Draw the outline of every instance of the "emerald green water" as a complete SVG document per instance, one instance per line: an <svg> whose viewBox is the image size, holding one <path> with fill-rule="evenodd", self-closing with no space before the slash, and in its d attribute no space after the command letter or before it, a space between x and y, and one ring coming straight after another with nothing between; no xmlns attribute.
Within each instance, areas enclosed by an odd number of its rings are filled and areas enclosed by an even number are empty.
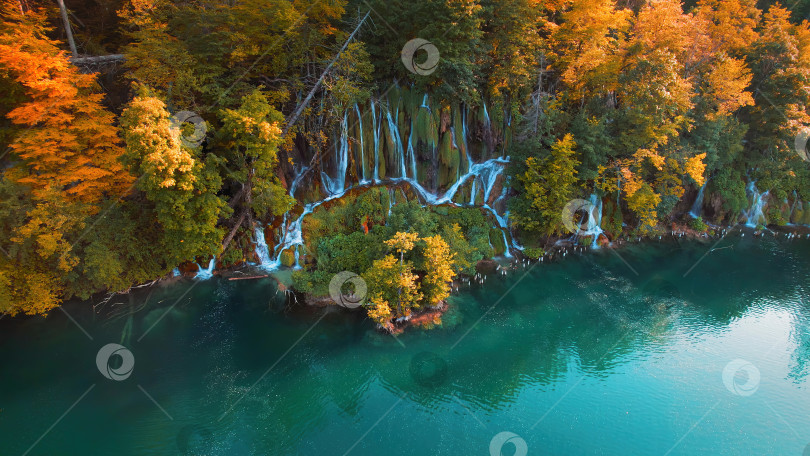
<svg viewBox="0 0 810 456"><path fill-rule="evenodd" d="M488 277L484 285L473 285L452 297L452 309L440 329L408 331L397 339L376 333L360 313L286 308L272 281L186 281L137 293L132 302L121 296L93 314L86 303L65 306L87 335L59 310L47 318L2 319L0 330L0 455L232 455L489 455L492 438L505 431L519 435L501 448L502 455L522 454L521 438L529 455L614 454L759 454L802 455L810 440L810 307L804 299L810 285L810 240L759 239L729 235L686 276L682 277L715 243L663 241L631 246L619 251L625 262L609 251L568 255L565 260ZM98 349L111 342L123 344L134 355L134 371L125 381L107 380L96 366ZM760 374L745 369L722 376L727 365L738 358L749 362ZM122 360L113 356L110 366L116 369Z"/></svg>

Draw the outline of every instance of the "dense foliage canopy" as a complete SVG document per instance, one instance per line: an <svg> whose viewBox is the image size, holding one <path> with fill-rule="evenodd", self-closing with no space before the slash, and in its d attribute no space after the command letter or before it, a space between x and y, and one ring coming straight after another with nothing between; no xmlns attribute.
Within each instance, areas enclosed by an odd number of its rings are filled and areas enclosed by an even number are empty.
<svg viewBox="0 0 810 456"><path fill-rule="evenodd" d="M778 201L810 201L810 169L795 141L810 124L810 27L802 18L810 9L810 0L791 5L751 0L564 0L369 0L240 0L229 2L154 0L101 0L98 5L67 1L80 55L123 54L123 64L89 65L70 55L57 5L39 0L0 0L0 166L0 313L44 313L72 297L87 298L100 291L118 292L168 274L176 266L216 257L224 267L250 260L257 222L277 227L299 203L290 195L292 170L318 170L335 148L334 130L345 127L346 112L369 99L384 99L393 82L413 93L429 93L437 110L414 115L417 133L430 138L429 128L460 129L461 107L486 107L486 127L470 133L493 145L493 130L510 161L506 182L513 233L532 249L564 231L560 214L567 201L593 194L606 202L603 228L613 236L626 229L651 234L676 217L685 197L705 185L713 223L735 223L747 202L746 187L751 181ZM448 296L449 284L458 273L472 274L476 263L507 248L487 211L447 206L425 207L413 196L392 204L386 187L342 197L305 220L305 269L296 274L299 290L324 295L331 274L348 269L363 275L370 284L369 316L382 324L423 305L436 306ZM402 46L414 37L430 41L442 57L434 72L419 75L401 63ZM443 164L459 173L459 159L445 152L467 147L446 134L429 142ZM777 224L789 220L774 204L769 219ZM192 124L176 117L187 110L199 117ZM323 189L302 189L311 202ZM317 151L313 159L302 163L303 149Z"/></svg>

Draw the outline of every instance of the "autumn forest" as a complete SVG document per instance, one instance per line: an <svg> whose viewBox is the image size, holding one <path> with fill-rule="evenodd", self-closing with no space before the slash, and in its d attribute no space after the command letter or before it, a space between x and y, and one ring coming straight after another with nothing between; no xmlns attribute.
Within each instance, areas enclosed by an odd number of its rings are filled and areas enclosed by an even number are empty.
<svg viewBox="0 0 810 456"><path fill-rule="evenodd" d="M220 272L247 267L294 270L288 285L309 297L328 296L330 280L339 271L355 271L368 285L367 316L392 331L391 320L411 315L411 309L438 308L451 292L455 278L475 276L477 263L493 258L540 258L573 233L562 216L572 199L599 207L599 221L580 234L579 245L596 245L671 232L676 225L703 233L742 223L757 226L810 223L810 166L805 148L810 124L810 4L747 0L651 1L575 0L241 0L224 2L159 0L65 0L65 4L38 0L0 0L0 314L45 314L67 300L121 293L163 278L194 274L210 263ZM754 219L750 211L764 193L770 196Z"/></svg>

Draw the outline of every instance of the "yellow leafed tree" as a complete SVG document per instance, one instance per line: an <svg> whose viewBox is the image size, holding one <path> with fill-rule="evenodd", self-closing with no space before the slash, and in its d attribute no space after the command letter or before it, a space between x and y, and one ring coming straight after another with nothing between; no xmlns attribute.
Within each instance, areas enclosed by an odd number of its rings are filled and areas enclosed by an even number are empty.
<svg viewBox="0 0 810 456"><path fill-rule="evenodd" d="M453 269L455 253L451 252L449 246L439 234L434 236L422 238L426 245L424 250L426 274L422 281L422 288L428 305L433 306L437 306L449 296L451 284L456 274Z"/></svg>

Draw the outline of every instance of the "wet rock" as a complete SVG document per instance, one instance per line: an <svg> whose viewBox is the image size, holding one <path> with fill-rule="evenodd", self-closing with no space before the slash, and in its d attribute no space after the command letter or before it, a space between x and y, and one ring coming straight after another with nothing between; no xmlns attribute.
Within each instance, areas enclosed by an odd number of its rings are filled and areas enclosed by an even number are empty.
<svg viewBox="0 0 810 456"><path fill-rule="evenodd" d="M499 265L496 261L492 260L480 260L476 265L476 272L483 274L491 274L496 272Z"/></svg>

